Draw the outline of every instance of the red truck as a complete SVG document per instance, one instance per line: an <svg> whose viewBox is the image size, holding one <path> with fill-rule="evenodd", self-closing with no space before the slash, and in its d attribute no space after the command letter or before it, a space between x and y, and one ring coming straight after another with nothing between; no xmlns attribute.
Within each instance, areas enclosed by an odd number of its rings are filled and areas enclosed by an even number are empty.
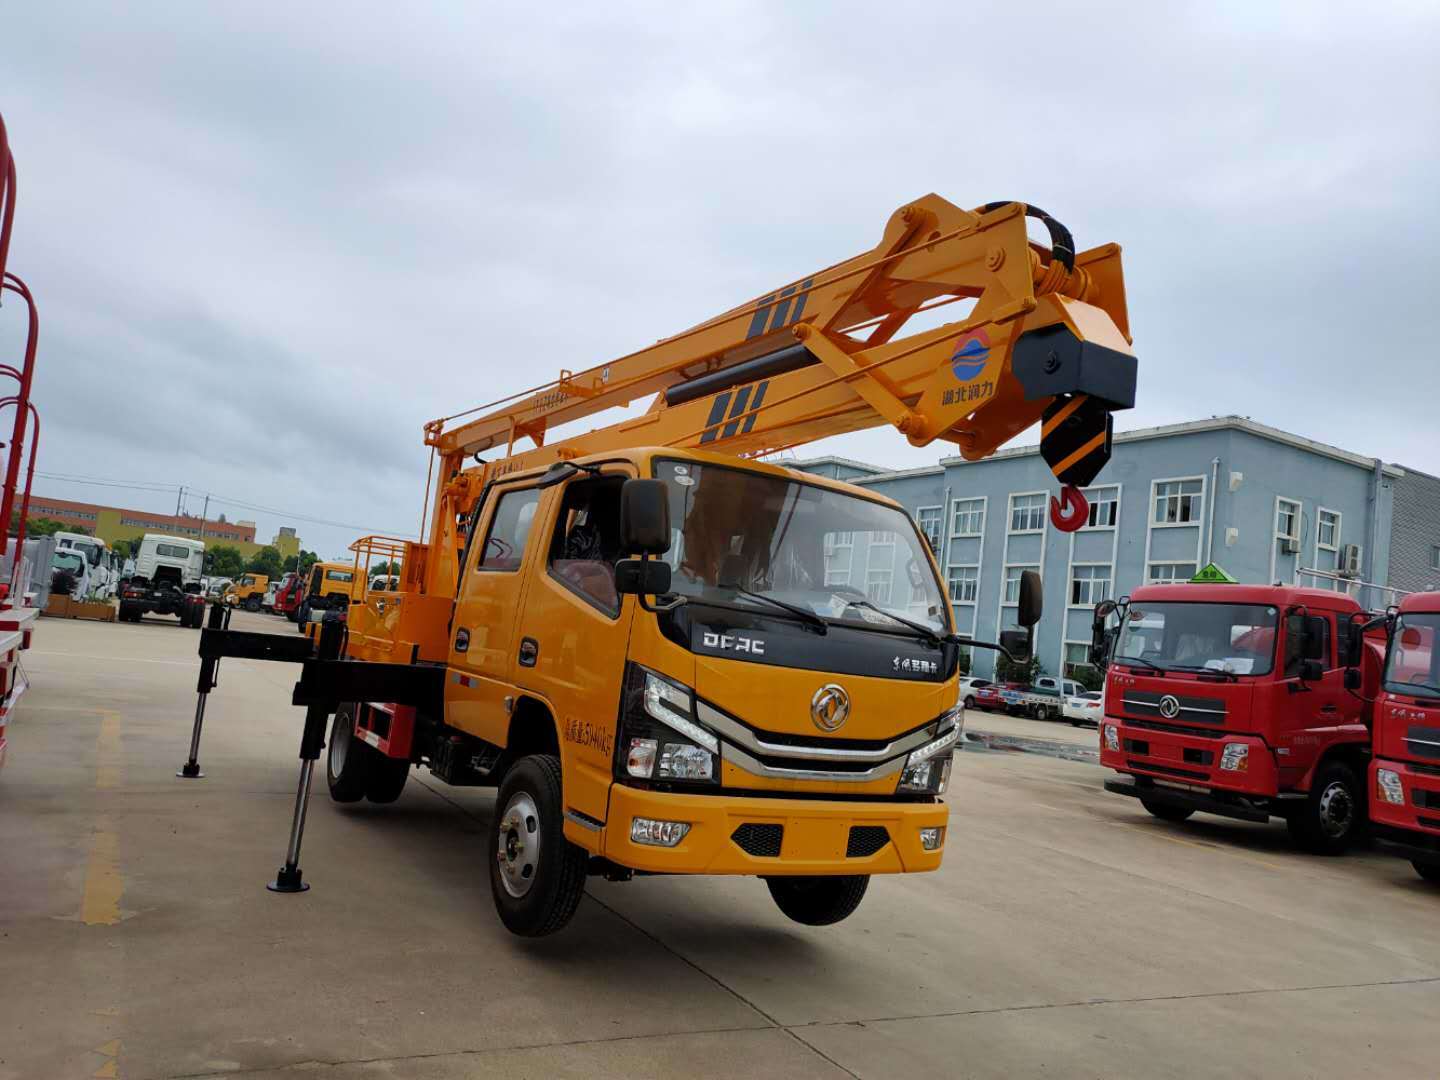
<svg viewBox="0 0 1440 1080"><path fill-rule="evenodd" d="M275 614L284 615L294 621L304 592L303 578L297 573L287 573L276 591L272 608Z"/></svg>
<svg viewBox="0 0 1440 1080"><path fill-rule="evenodd" d="M1342 853L1367 827L1365 771L1369 762L1371 708L1383 661L1382 644L1358 630L1363 611L1352 597L1324 590L1275 586L1185 583L1142 587L1122 602L1107 601L1096 607L1091 661L1107 669L1104 715L1100 726L1101 762L1125 777L1106 781L1105 790L1136 798L1154 817L1179 822L1199 811L1258 823L1282 817L1300 848L1318 854Z"/></svg>
<svg viewBox="0 0 1440 1080"><path fill-rule="evenodd" d="M1382 681L1375 711L1373 757L1369 767L1370 815L1375 839L1410 860L1423 879L1440 884L1440 648L1440 593L1432 592L1406 596L1387 621L1388 645Z"/></svg>

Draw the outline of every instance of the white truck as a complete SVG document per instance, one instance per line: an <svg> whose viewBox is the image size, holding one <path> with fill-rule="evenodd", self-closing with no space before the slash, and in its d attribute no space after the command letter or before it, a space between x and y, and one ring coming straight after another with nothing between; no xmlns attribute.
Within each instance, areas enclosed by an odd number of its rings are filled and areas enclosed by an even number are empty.
<svg viewBox="0 0 1440 1080"><path fill-rule="evenodd" d="M138 622L147 613L178 616L182 627L199 628L203 621L205 601L201 585L205 546L202 541L146 533L136 553L134 574L120 587L120 621Z"/></svg>
<svg viewBox="0 0 1440 1080"><path fill-rule="evenodd" d="M89 569L86 595L82 598L105 601L115 597L118 587L118 574L115 567L115 555L103 539L85 533L55 532L56 549L73 551L84 557Z"/></svg>
<svg viewBox="0 0 1440 1080"><path fill-rule="evenodd" d="M1003 689L1000 696L1008 712L1040 720L1061 719L1065 700L1084 692L1084 687L1074 679L1043 676L1036 678L1031 686L1023 690Z"/></svg>

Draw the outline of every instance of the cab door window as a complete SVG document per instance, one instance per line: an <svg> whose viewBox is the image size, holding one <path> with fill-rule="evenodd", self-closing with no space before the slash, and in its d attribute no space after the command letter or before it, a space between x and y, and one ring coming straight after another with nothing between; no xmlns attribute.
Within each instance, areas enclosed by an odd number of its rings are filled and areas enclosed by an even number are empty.
<svg viewBox="0 0 1440 1080"><path fill-rule="evenodd" d="M507 492L501 496L494 513L477 561L477 571L514 571L519 569L541 493L538 488Z"/></svg>
<svg viewBox="0 0 1440 1080"><path fill-rule="evenodd" d="M615 564L621 553L619 518L620 492L625 476L615 475L573 482L567 489L557 519L549 550L550 574L572 591L613 618L619 615L620 600L615 583Z"/></svg>

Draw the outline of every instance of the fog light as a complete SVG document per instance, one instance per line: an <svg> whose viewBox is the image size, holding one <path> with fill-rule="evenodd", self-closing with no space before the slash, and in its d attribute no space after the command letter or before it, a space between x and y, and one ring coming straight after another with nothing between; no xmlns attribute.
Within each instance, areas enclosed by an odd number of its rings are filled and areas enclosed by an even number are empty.
<svg viewBox="0 0 1440 1080"><path fill-rule="evenodd" d="M1248 744L1229 743L1224 746L1220 766L1221 771L1243 772L1248 770Z"/></svg>
<svg viewBox="0 0 1440 1080"><path fill-rule="evenodd" d="M934 851L939 849L943 843L945 827L926 827L919 830L920 839L923 849L927 851Z"/></svg>
<svg viewBox="0 0 1440 1080"><path fill-rule="evenodd" d="M696 780L710 780L713 774L712 756L709 751L701 747L684 744L666 743L661 754L658 775L665 778Z"/></svg>
<svg viewBox="0 0 1440 1080"><path fill-rule="evenodd" d="M674 847L688 834L691 825L685 822L667 821L637 817L632 819L631 834L632 842L651 846Z"/></svg>
<svg viewBox="0 0 1440 1080"><path fill-rule="evenodd" d="M1119 752L1121 747L1117 726L1112 724L1106 724L1104 727L1104 739L1106 751Z"/></svg>
<svg viewBox="0 0 1440 1080"><path fill-rule="evenodd" d="M1399 774L1392 770L1380 768L1376 771L1377 795L1386 802L1396 805L1404 805L1404 791Z"/></svg>
<svg viewBox="0 0 1440 1080"><path fill-rule="evenodd" d="M658 744L656 739L632 738L626 760L626 770L632 777L648 778L652 775Z"/></svg>

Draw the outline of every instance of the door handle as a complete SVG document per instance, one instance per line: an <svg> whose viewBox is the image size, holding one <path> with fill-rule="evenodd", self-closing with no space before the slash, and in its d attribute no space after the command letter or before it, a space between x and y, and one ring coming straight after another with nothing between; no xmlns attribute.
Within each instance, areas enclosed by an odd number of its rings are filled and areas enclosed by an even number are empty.
<svg viewBox="0 0 1440 1080"><path fill-rule="evenodd" d="M467 628L461 628L456 631L454 646L456 652L467 652L470 640L470 634Z"/></svg>
<svg viewBox="0 0 1440 1080"><path fill-rule="evenodd" d="M1322 713L1329 714L1333 714L1339 711L1338 707L1332 703L1328 703L1321 706L1320 711Z"/></svg>
<svg viewBox="0 0 1440 1080"><path fill-rule="evenodd" d="M538 659L539 644L535 639L527 637L521 640L519 648L518 661L521 666L534 667Z"/></svg>

